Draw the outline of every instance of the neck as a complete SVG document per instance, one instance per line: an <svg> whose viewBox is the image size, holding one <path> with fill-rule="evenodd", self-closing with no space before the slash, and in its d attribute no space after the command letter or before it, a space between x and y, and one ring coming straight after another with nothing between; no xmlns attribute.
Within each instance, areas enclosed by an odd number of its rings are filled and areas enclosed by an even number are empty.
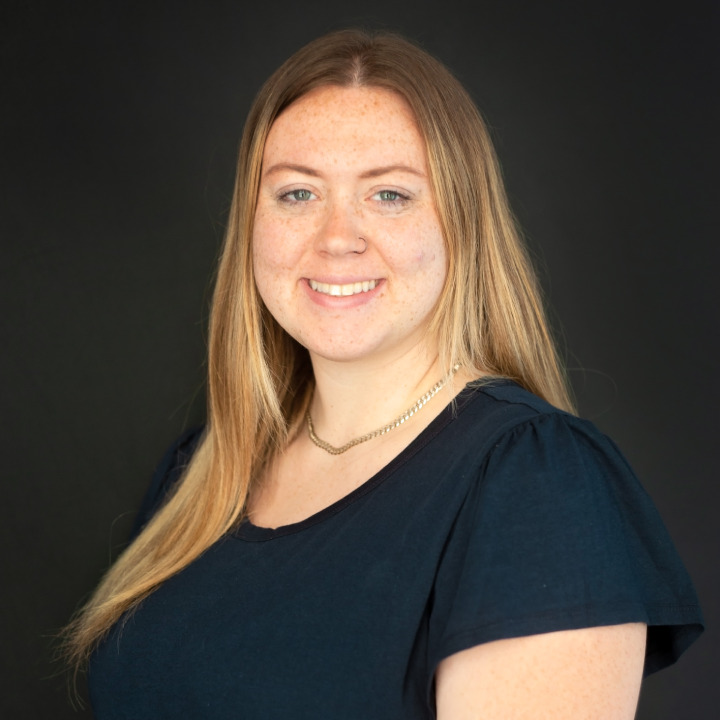
<svg viewBox="0 0 720 720"><path fill-rule="evenodd" d="M311 410L313 421L318 432L326 440L334 444L341 445L349 439L373 431L391 421L410 406L437 382L448 373L449 368L441 367L436 352L428 352L416 348L398 357L367 360L360 362L336 362L313 356L312 360L316 384ZM438 408L445 405L441 398L437 398Z"/></svg>

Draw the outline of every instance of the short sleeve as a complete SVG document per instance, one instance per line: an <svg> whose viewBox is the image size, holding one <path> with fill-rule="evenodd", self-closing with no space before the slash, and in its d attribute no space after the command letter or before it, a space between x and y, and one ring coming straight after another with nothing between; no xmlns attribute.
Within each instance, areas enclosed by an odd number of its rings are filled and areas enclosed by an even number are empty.
<svg viewBox="0 0 720 720"><path fill-rule="evenodd" d="M440 563L431 618L430 660L433 667L450 654L488 641L568 629L636 622L648 624L645 675L672 664L702 631L702 617L691 581L653 504L614 444L590 424L569 415L551 413L536 417L508 431L495 443L462 507Z"/></svg>
<svg viewBox="0 0 720 720"><path fill-rule="evenodd" d="M154 472L150 484L134 522L131 539L137 536L161 505L172 487L176 484L198 445L204 428L193 428L183 433L166 451Z"/></svg>

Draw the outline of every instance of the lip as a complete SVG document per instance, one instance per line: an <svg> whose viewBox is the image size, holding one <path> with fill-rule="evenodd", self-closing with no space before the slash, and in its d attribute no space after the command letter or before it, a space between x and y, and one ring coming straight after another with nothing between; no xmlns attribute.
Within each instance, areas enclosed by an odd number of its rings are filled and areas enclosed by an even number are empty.
<svg viewBox="0 0 720 720"><path fill-rule="evenodd" d="M317 305L334 308L341 307L355 307L366 303L376 296L384 283L383 278L378 279L365 277L348 277L333 277L303 278L302 284L310 299ZM351 294L347 294L349 290L352 290ZM311 285L315 285L315 290ZM321 289L317 289L319 285Z"/></svg>

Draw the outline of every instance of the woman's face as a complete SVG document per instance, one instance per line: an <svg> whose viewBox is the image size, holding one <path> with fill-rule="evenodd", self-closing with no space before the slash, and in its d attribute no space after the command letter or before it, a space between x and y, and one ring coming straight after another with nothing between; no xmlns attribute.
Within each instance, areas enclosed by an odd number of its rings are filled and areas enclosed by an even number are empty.
<svg viewBox="0 0 720 720"><path fill-rule="evenodd" d="M424 144L412 112L404 100L391 91L375 88L326 86L310 92L288 107L273 123L265 146L253 237L254 276L261 298L280 325L315 356L344 361L372 358L390 360L415 348L435 353L425 330L446 278L446 251L431 189Z"/></svg>

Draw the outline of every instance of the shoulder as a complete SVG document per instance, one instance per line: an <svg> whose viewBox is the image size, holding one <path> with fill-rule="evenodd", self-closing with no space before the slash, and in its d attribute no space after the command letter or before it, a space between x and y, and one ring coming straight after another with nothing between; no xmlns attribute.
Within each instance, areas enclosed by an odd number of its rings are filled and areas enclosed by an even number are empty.
<svg viewBox="0 0 720 720"><path fill-rule="evenodd" d="M512 382L498 381L472 388L473 395L465 411L459 406L459 418L473 440L466 443L475 449L475 460L478 474L471 492L480 511L499 512L502 507L509 516L521 517L526 512L528 523L536 524L542 514L557 521L600 513L603 508L613 514L624 514L641 506L654 515L654 510L630 465L613 441L598 429L593 423L556 408Z"/></svg>
<svg viewBox="0 0 720 720"><path fill-rule="evenodd" d="M627 623L649 624L647 673L672 662L698 633L701 622L694 590L655 507L616 445L591 423L556 409L510 382L472 388L459 399L457 421L466 434L459 445L473 456L475 465L448 544L440 573L438 604L448 603L439 658L488 641L556 631ZM678 632L668 633L667 628L678 626Z"/></svg>
<svg viewBox="0 0 720 720"><path fill-rule="evenodd" d="M593 423L555 407L509 380L489 380L470 384L457 398L457 431L475 438L474 446L487 462L493 456L521 453L527 457L528 453L542 453L546 459L553 459L547 453L553 453L557 462L564 463L567 454L589 458L596 456L610 457L628 471L629 467L614 442L600 431Z"/></svg>
<svg viewBox="0 0 720 720"><path fill-rule="evenodd" d="M493 429L499 434L527 422L549 417L575 422L586 423L579 418L554 406L510 380L489 378L469 383L457 397L455 403L458 415L467 415L466 421L481 426L487 431Z"/></svg>
<svg viewBox="0 0 720 720"><path fill-rule="evenodd" d="M163 503L171 489L176 485L200 442L204 432L204 425L184 431L167 449L155 470L139 511L136 517L132 534L133 538L138 534Z"/></svg>

